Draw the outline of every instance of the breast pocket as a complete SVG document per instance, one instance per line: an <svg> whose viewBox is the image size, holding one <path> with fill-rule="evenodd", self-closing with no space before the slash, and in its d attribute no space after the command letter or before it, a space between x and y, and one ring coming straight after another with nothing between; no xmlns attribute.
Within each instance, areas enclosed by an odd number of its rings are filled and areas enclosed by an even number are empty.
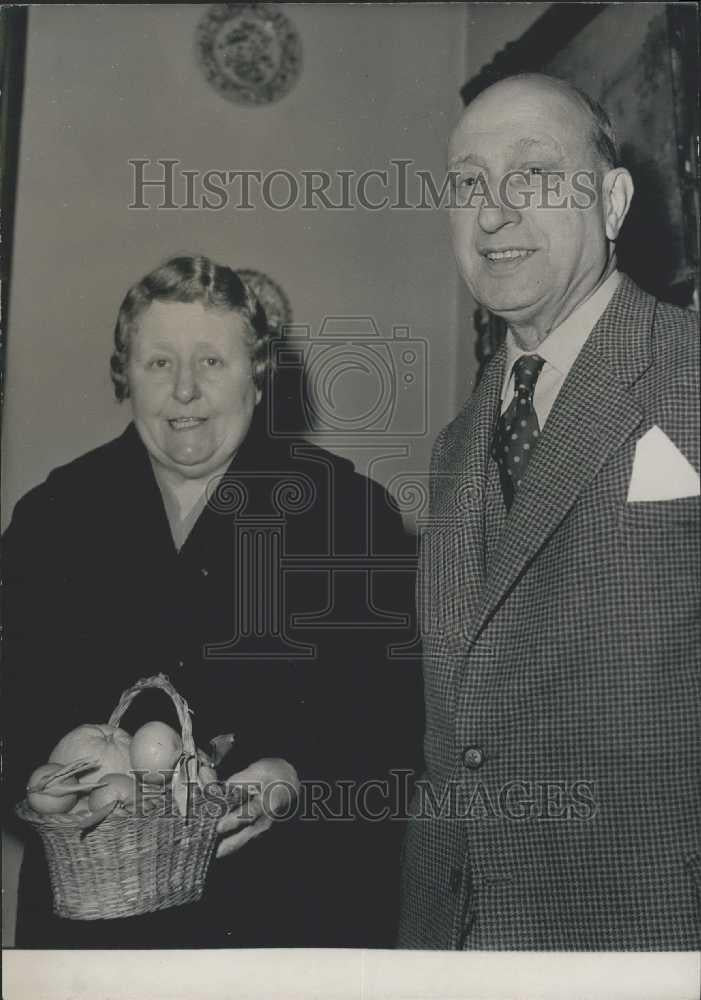
<svg viewBox="0 0 701 1000"><path fill-rule="evenodd" d="M631 502L623 505L620 514L620 556L624 564L624 575L628 600L637 604L642 613L660 612L663 608L667 617L687 626L698 615L698 597L701 562L698 557L701 537L701 497L685 497L673 500Z"/></svg>
<svg viewBox="0 0 701 1000"><path fill-rule="evenodd" d="M622 505L621 514L621 527L629 543L643 542L647 544L669 544L698 541L701 525L701 496L693 496L669 500L627 502Z"/></svg>

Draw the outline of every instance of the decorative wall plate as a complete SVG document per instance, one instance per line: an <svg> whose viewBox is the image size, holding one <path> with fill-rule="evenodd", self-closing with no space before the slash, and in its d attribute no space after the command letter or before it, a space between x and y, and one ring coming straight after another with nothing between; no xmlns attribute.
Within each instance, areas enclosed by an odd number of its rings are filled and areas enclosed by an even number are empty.
<svg viewBox="0 0 701 1000"><path fill-rule="evenodd" d="M239 276L257 297L265 312L269 327L274 333L279 334L284 326L291 324L292 320L292 311L289 299L280 286L264 273L253 269L238 269L237 272Z"/></svg>
<svg viewBox="0 0 701 1000"><path fill-rule="evenodd" d="M222 96L236 103L250 106L272 103L282 98L291 90L301 72L302 58L301 41L294 25L275 3L223 3L210 5L196 28L195 43L196 58L208 82Z"/></svg>

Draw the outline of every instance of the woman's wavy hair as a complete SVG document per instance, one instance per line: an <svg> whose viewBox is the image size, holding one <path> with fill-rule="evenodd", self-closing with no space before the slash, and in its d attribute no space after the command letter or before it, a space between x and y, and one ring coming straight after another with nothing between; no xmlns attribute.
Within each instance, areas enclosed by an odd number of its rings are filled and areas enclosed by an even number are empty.
<svg viewBox="0 0 701 1000"><path fill-rule="evenodd" d="M128 291L120 307L114 333L114 349L110 359L111 375L116 398L120 402L129 397L127 369L131 339L138 328L139 318L154 301L170 303L201 303L207 309L236 313L242 317L249 334L254 384L260 389L264 388L270 369L270 347L271 335L264 310L255 295L233 270L204 256L178 256L170 259L144 277Z"/></svg>

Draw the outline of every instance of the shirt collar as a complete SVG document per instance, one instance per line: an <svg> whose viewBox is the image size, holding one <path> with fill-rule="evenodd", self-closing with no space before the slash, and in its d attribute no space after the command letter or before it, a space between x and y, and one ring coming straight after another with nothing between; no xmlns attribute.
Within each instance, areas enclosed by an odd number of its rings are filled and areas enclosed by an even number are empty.
<svg viewBox="0 0 701 1000"><path fill-rule="evenodd" d="M533 352L526 352L517 344L511 329L507 330L506 345L506 363L503 399L510 381L513 365L518 358L527 353L536 353L560 373L563 378L568 374L588 337L612 298L621 280L621 273L615 269L595 292L576 308L561 325L555 328Z"/></svg>

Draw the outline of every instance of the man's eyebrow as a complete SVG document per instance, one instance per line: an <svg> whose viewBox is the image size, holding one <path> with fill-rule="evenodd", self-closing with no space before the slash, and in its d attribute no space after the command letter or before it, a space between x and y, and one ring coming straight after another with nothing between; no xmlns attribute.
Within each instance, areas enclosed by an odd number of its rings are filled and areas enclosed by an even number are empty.
<svg viewBox="0 0 701 1000"><path fill-rule="evenodd" d="M486 164L484 160L478 156L468 153L452 157L448 163L448 170L458 169L465 165L477 166L479 167L486 168Z"/></svg>
<svg viewBox="0 0 701 1000"><path fill-rule="evenodd" d="M531 156L547 156L560 161L564 159L564 150L560 143L553 138L545 137L522 137L510 147L510 154L513 159ZM476 154L468 152L457 155L451 158L448 163L448 170L455 170L467 166L475 166L483 169L487 169L486 161Z"/></svg>

